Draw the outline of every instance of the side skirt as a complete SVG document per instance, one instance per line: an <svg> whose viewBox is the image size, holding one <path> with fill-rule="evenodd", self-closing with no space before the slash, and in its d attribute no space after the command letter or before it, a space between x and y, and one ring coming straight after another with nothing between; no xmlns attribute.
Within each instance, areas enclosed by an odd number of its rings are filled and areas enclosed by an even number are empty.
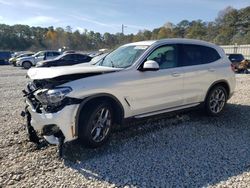
<svg viewBox="0 0 250 188"><path fill-rule="evenodd" d="M147 117L156 115L165 113L169 112L176 111L188 108L194 107L200 105L200 103L191 103L193 104L184 105L176 107L164 109L152 112L142 114L134 116L134 118L138 119Z"/></svg>

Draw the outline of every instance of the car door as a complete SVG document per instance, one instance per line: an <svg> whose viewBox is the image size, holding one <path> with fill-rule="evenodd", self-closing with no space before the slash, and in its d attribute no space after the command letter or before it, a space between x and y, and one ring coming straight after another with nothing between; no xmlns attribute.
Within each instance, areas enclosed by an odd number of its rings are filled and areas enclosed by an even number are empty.
<svg viewBox="0 0 250 188"><path fill-rule="evenodd" d="M126 92L127 96L125 97L130 106L133 115L143 114L153 112L169 109L183 105L183 99L182 95L183 91L183 80L182 69L178 65L178 58L177 54L178 50L176 45L165 45L157 48L151 53L147 57L144 62L148 60L152 60L156 61L159 65L160 69L157 71L141 71L139 70L131 72L131 77L134 81L130 81Z"/></svg>
<svg viewBox="0 0 250 188"><path fill-rule="evenodd" d="M59 59L59 61L58 61L56 66L65 66L69 64L70 64L70 63L72 60L72 54L65 54L64 56Z"/></svg>
<svg viewBox="0 0 250 188"><path fill-rule="evenodd" d="M204 46L192 44L181 44L179 54L180 59L180 63L183 68L183 76L184 80L183 95L184 104L191 104L200 102L204 99L204 95L206 95L207 90L212 83L216 80L216 69L217 61L220 57L217 51L212 48Z"/></svg>
<svg viewBox="0 0 250 188"><path fill-rule="evenodd" d="M46 59L46 52L40 52L35 58L35 63L42 61Z"/></svg>
<svg viewBox="0 0 250 188"><path fill-rule="evenodd" d="M77 63L83 63L91 61L90 60L90 58L88 56L84 55L82 55L78 54L77 57Z"/></svg>

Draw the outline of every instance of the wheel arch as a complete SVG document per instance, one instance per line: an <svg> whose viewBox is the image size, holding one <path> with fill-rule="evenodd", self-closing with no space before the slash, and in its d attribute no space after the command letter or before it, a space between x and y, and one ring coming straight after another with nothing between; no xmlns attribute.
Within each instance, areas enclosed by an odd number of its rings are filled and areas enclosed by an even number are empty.
<svg viewBox="0 0 250 188"><path fill-rule="evenodd" d="M75 128L75 133L78 137L79 121L81 114L81 112L86 109L89 105L94 105L101 101L106 101L110 103L114 111L114 117L115 123L120 124L122 124L124 117L124 109L122 103L114 96L110 94L106 93L99 93L85 98L80 104L80 105L78 108L75 119L75 124L76 130Z"/></svg>
<svg viewBox="0 0 250 188"><path fill-rule="evenodd" d="M219 86L219 85L224 87L226 89L227 95L227 99L229 99L230 93L230 88L229 83L225 80L219 80L215 82L208 88L204 101L205 99L206 101L206 99L208 95L211 90L212 89L217 86Z"/></svg>
<svg viewBox="0 0 250 188"><path fill-rule="evenodd" d="M26 60L22 62L22 67L24 63L27 62L31 64L31 67L33 65L31 61L27 60Z"/></svg>

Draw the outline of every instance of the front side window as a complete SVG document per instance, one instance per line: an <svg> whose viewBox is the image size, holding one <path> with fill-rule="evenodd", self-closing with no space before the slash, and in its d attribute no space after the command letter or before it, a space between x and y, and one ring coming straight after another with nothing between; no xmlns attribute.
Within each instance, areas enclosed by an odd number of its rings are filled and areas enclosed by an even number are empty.
<svg viewBox="0 0 250 188"><path fill-rule="evenodd" d="M149 46L141 45L132 45L130 46L124 46L120 47L109 54L99 63L96 65L103 66L119 68L126 68L132 65L142 54L148 47Z"/></svg>
<svg viewBox="0 0 250 188"><path fill-rule="evenodd" d="M164 69L173 68L178 66L177 59L177 50L176 45L168 45L160 47L155 50L148 56L147 60L152 60L156 61L159 65L160 69Z"/></svg>
<svg viewBox="0 0 250 188"><path fill-rule="evenodd" d="M47 57L53 57L53 52L47 52Z"/></svg>
<svg viewBox="0 0 250 188"><path fill-rule="evenodd" d="M211 63L221 58L217 51L215 49L205 46L189 44L184 44L182 45L181 46L180 55L180 59L182 66L187 66L204 64Z"/></svg>

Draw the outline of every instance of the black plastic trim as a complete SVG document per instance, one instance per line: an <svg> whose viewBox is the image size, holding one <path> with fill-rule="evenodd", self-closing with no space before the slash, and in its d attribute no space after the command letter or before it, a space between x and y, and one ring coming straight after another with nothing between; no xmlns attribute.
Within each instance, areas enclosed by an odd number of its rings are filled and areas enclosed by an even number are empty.
<svg viewBox="0 0 250 188"><path fill-rule="evenodd" d="M114 96L110 94L106 93L101 93L93 95L92 95L83 99L82 100L82 101L77 111L75 118L75 135L78 135L78 127L80 115L82 109L87 102L93 99L101 97L108 97L113 99L120 107L122 111L121 117L122 119L121 123L122 121L123 123L124 115L124 109L120 101Z"/></svg>

